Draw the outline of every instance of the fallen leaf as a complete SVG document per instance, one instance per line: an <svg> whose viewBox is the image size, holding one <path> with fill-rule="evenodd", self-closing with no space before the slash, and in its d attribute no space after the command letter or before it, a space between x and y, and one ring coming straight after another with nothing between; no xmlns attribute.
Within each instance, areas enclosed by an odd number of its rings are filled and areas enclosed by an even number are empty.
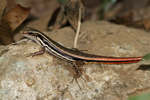
<svg viewBox="0 0 150 100"><path fill-rule="evenodd" d="M133 11L131 10L132 11L128 11L124 13L118 15L113 21L120 24L129 25L133 24L133 20L134 14L133 16Z"/></svg>
<svg viewBox="0 0 150 100"><path fill-rule="evenodd" d="M37 29L42 32L47 30L48 28L49 21L51 20L53 14L60 6L61 5L57 2L53 2L53 4L51 8L53 8L51 10L46 13L43 17L41 17L38 19L34 21L29 22L25 27L31 27ZM19 33L20 34L16 34L14 37L14 40L17 41L18 41L22 38L24 37Z"/></svg>
<svg viewBox="0 0 150 100"><path fill-rule="evenodd" d="M67 1L64 6L66 14L67 14L67 18L69 22L75 31L76 31L78 24L79 9L81 6L81 15L83 19L84 15L84 7L81 1L82 0L67 0Z"/></svg>
<svg viewBox="0 0 150 100"><path fill-rule="evenodd" d="M3 13L6 6L6 0L0 0L0 20L1 18L1 17Z"/></svg>
<svg viewBox="0 0 150 100"><path fill-rule="evenodd" d="M4 0L7 1L6 11L4 12L7 12L11 9L16 5L16 3L17 0ZM17 4L21 4L19 3L17 3Z"/></svg>
<svg viewBox="0 0 150 100"><path fill-rule="evenodd" d="M8 44L12 43L13 41L12 32L25 20L29 13L31 9L29 8L27 8L21 7L19 4L17 5L9 11L1 18L0 25L0 38L2 43L7 45Z"/></svg>
<svg viewBox="0 0 150 100"><path fill-rule="evenodd" d="M7 13L2 17L6 20L7 20L12 31L12 32L26 19L31 9L32 8L26 8L21 6L21 5L18 4Z"/></svg>
<svg viewBox="0 0 150 100"><path fill-rule="evenodd" d="M136 21L129 25L129 26L141 29L144 29L148 31L150 28L150 18L145 18L147 19L141 19L143 20Z"/></svg>
<svg viewBox="0 0 150 100"><path fill-rule="evenodd" d="M150 29L150 18L146 18L148 19L144 19L143 22L145 29L148 30Z"/></svg>
<svg viewBox="0 0 150 100"><path fill-rule="evenodd" d="M148 6L149 7L145 7L143 8L130 10L116 16L116 19L115 17L112 21L111 19L112 22L117 22L115 23L126 25L128 26L137 28L142 29L149 30L150 26L150 14L149 10L150 12L150 7Z"/></svg>
<svg viewBox="0 0 150 100"><path fill-rule="evenodd" d="M52 28L52 30L57 30L65 24L67 23L67 19L65 14L63 10L62 11L62 7L61 10L59 12L55 22Z"/></svg>
<svg viewBox="0 0 150 100"><path fill-rule="evenodd" d="M0 22L0 39L2 43L2 44L6 45L11 43L14 42L12 36L13 38L12 33L12 32L7 21L3 18L2 18Z"/></svg>

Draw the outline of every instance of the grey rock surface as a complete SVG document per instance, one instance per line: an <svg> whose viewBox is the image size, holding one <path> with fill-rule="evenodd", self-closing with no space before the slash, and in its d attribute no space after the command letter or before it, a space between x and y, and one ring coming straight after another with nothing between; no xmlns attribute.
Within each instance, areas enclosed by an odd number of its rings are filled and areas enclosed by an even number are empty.
<svg viewBox="0 0 150 100"><path fill-rule="evenodd" d="M71 81L75 72L71 65L67 62L57 58L51 55L47 52L45 54L33 57L29 56L29 54L40 50L42 48L32 41L27 41L27 38L16 43L9 45L1 50L0 57L0 98L3 100L51 100L51 99L56 100L108 100L125 100L129 96L135 93L136 91L145 89L150 90L150 66L145 66L138 64L107 65L99 65L95 64L82 66L86 73L82 77L86 79L86 82L79 77L78 81L82 89L81 91L79 87L75 81L71 83ZM82 24L81 33L79 37L78 44L78 50L88 50L84 53L90 53L98 55L107 56L125 57L136 56L143 56L148 53L150 53L150 34L142 30L134 29L119 25L112 24L112 23L96 21L96 22L89 21ZM73 42L75 34L71 28L67 27L56 31L50 32L45 32L48 36L64 46L71 48L73 47Z"/></svg>

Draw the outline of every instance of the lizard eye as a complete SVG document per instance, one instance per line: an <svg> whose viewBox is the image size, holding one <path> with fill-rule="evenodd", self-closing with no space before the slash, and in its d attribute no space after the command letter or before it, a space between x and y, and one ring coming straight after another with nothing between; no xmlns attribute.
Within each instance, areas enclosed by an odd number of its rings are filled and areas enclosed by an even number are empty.
<svg viewBox="0 0 150 100"><path fill-rule="evenodd" d="M31 32L27 33L30 35L33 35L33 33Z"/></svg>
<svg viewBox="0 0 150 100"><path fill-rule="evenodd" d="M31 32L30 32L26 34L29 34L27 35L36 36L36 38L38 34Z"/></svg>

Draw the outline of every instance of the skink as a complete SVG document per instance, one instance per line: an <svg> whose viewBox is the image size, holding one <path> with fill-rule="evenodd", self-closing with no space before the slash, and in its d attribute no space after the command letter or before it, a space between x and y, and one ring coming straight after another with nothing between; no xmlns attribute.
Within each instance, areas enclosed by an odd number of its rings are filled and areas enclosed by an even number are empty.
<svg viewBox="0 0 150 100"><path fill-rule="evenodd" d="M143 57L107 57L96 55L91 54L83 53L77 50L69 49L59 44L41 32L35 29L27 27L28 28L24 28L21 32L24 36L28 38L33 40L41 46L42 46L42 50L34 53L33 52L32 56L43 54L45 51L45 50L49 52L51 54L59 58L64 59L73 63L75 70L77 74L74 77L75 79L81 76L82 74L80 70L80 66L81 67L86 64L120 64L135 63L140 61Z"/></svg>

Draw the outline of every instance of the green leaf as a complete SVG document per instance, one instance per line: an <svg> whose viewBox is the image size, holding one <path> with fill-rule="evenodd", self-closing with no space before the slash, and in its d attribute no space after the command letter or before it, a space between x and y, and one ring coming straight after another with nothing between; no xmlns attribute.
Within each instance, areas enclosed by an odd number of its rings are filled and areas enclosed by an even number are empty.
<svg viewBox="0 0 150 100"><path fill-rule="evenodd" d="M149 53L145 55L139 63L142 64L150 64L150 53Z"/></svg>
<svg viewBox="0 0 150 100"><path fill-rule="evenodd" d="M150 100L150 92L146 93L145 94L132 97L131 97L127 100Z"/></svg>

